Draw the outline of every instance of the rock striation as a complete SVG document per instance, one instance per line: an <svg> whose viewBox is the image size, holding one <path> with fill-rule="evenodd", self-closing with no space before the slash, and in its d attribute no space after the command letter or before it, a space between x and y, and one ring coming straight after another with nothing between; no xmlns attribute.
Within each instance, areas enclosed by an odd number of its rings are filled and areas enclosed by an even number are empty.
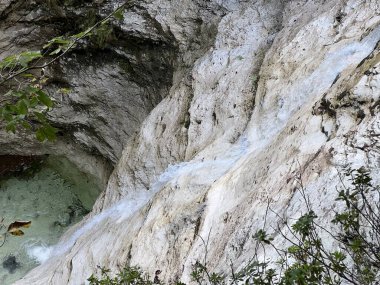
<svg viewBox="0 0 380 285"><path fill-rule="evenodd" d="M305 192L309 196L318 215L328 219L332 214L336 189L340 184L339 173L350 167L365 167L370 170L375 182L379 182L380 143L379 105L380 89L380 5L377 0L325 0L189 1L142 0L134 3L125 12L123 22L116 25L120 36L108 44L106 49L94 48L90 51L78 50L52 70L52 95L58 83L54 78L62 78L73 90L50 118L66 132L57 144L43 148L29 140L21 141L15 136L16 146L9 145L9 136L1 135L0 143L2 152L22 151L29 152L63 152L69 149L68 156L75 157L79 153L89 161L93 155L115 167L110 177L103 175L108 182L90 214L81 222L69 230L54 248L49 261L36 268L16 284L82 284L101 265L116 270L126 264L138 265L152 274L159 268L162 272L159 278L168 281L180 278L187 283L192 263L204 257L203 239L209 239L208 264L214 270L228 270L232 259L236 268L244 265L253 253L255 244L251 235L265 223L275 225L280 221L277 214L289 219L298 217L307 210L297 189L297 177L301 176ZM13 34L20 33L30 25L40 25L35 34L48 34L42 29L49 25L35 24L40 7L36 4L32 19L15 26L8 25L18 1L5 1L0 7L2 38L2 47L22 48L26 44ZM100 14L117 6L119 1L97 1L96 11ZM80 17L91 5L84 1L78 13L62 10L62 17ZM279 233L274 240L279 246L285 243ZM274 212L266 213L268 200ZM27 45L39 43L30 39Z"/></svg>

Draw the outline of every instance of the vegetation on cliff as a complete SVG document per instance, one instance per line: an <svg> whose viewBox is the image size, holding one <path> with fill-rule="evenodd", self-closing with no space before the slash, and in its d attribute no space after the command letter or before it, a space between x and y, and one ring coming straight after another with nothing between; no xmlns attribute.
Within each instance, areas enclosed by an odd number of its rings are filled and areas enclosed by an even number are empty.
<svg viewBox="0 0 380 285"><path fill-rule="evenodd" d="M272 229L276 235L281 235L288 245L284 248L275 244L274 239L265 229L258 230L254 235L257 242L255 252L248 264L236 273L232 261L230 273L222 273L212 272L207 264L207 242L205 242L205 257L203 261L196 261L192 267L191 280L199 285L208 284L214 285L231 284L282 285L317 285L321 284L332 285L346 284L363 285L374 285L379 283L380 261L380 204L378 203L380 195L380 187L372 185L372 180L368 172L363 169L348 171L345 175L349 176L350 186L344 185L343 180L336 200L341 210L336 211L333 219L326 226L313 210L312 204L306 195L300 177L299 181L299 188L308 211L295 221L288 221L281 217L277 228ZM139 268L127 266L120 271L116 276L112 277L109 270L100 267L100 278L93 275L88 279L91 285L143 285L162 284L159 277L160 270L156 271L155 276L153 280ZM267 258L265 252L271 246L279 256L276 260ZM174 284L183 284L178 280ZM269 203L267 210L271 211Z"/></svg>
<svg viewBox="0 0 380 285"><path fill-rule="evenodd" d="M34 132L37 139L42 142L47 140L51 142L55 140L58 129L51 124L48 119L48 114L54 106L54 101L45 90L50 78L44 73L45 69L62 59L76 47L92 44L99 46L103 46L112 33L111 21L121 21L123 18L123 12L130 1L125 2L105 17L99 21L90 21L83 31L70 35L61 35L50 40L39 50L27 50L20 53L7 56L0 61L0 121L3 121L6 130L14 133L19 130L25 130ZM64 94L70 91L66 88L61 88L58 92ZM49 5L55 3L52 7L57 7L56 1L49 1Z"/></svg>

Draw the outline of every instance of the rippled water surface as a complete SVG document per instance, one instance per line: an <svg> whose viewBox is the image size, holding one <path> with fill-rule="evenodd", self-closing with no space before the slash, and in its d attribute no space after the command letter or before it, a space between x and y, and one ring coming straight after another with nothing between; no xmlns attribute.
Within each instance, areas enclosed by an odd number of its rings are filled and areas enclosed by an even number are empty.
<svg viewBox="0 0 380 285"><path fill-rule="evenodd" d="M61 158L49 158L40 169L31 174L0 180L0 217L5 219L3 223L6 227L2 229L1 233L5 233L7 225L16 220L25 220L33 222L29 228L23 229L25 236L18 237L7 235L4 245L0 249L0 284L7 285L19 279L29 271L48 258L52 245L58 242L59 238L69 226L79 221L91 208L99 192L96 182L82 173L66 160Z"/></svg>

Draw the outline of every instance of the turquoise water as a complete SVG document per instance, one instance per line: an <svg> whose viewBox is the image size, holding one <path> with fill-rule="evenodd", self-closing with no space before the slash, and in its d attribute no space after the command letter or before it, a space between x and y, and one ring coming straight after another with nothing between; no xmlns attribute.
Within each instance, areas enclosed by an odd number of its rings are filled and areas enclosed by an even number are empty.
<svg viewBox="0 0 380 285"><path fill-rule="evenodd" d="M30 176L19 176L0 181L0 219L4 218L4 226L0 233L4 233L8 225L16 220L32 222L30 228L22 229L26 235L19 237L7 235L4 245L0 249L0 284L7 285L19 279L32 269L47 259L51 250L51 246L58 242L59 238L69 226L77 222L90 211L93 204L100 191L95 181L81 172L65 159L53 157L47 160L37 172Z"/></svg>

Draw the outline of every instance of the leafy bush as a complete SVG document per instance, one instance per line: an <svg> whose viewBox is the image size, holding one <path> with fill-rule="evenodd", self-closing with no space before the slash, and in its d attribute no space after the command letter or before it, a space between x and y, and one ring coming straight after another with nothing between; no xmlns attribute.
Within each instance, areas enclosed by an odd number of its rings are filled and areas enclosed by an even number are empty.
<svg viewBox="0 0 380 285"><path fill-rule="evenodd" d="M151 285L154 283L149 280L149 276L145 274L137 267L126 267L122 270L114 277L110 277L109 273L110 270L103 268L99 267L100 271L101 271L101 275L100 279L92 275L88 280L90 283L90 285Z"/></svg>
<svg viewBox="0 0 380 285"><path fill-rule="evenodd" d="M38 140L43 141L47 140L52 141L56 138L57 129L50 125L47 119L46 114L52 109L54 104L51 98L37 85L33 84L34 85L29 85L22 89L14 90L10 90L7 94L3 95L4 100L6 101L2 107L0 107L0 117L6 124L6 130L15 133L17 129L21 128L34 131Z"/></svg>
<svg viewBox="0 0 380 285"><path fill-rule="evenodd" d="M131 1L127 0L111 13L99 21L94 23L80 32L72 35L58 36L48 41L41 49L41 51L26 51L8 56L0 61L0 122L4 121L6 130L14 133L20 129L34 132L38 141L43 141L47 140L51 141L55 140L58 130L50 124L47 115L54 108L54 103L48 94L44 89L49 78L44 75L44 69L63 58L79 45L94 42L98 47L102 47L113 38L113 29L110 21L119 21L123 20L124 10ZM49 0L48 3L53 10L59 11L58 2L53 0ZM64 88L57 91L64 94L70 91Z"/></svg>
<svg viewBox="0 0 380 285"><path fill-rule="evenodd" d="M300 190L308 211L292 224L289 224L279 216L281 225L285 225L288 235L278 226L277 232L289 243L287 248L277 248L272 237L263 229L258 230L253 236L257 242L256 251L248 265L236 273L232 270L229 275L210 272L207 266L207 243L202 239L205 245L205 258L204 263L197 261L193 266L191 277L193 281L200 285L207 284L215 285L230 284L283 285L317 285L321 284L332 285L348 284L363 285L374 285L380 283L380 206L379 202L380 190L378 186L373 186L369 173L365 169L351 170L346 173L351 182L351 187L346 187L343 182L336 201L343 204L342 211L336 212L329 229L318 223L318 217L313 210L299 178ZM110 285L133 284L150 285L154 283L161 283L157 276L153 282L140 269L133 267L126 267L113 279L108 276L109 271L102 269L101 276L98 280L93 274L89 280L91 285ZM272 247L277 253L280 259L274 260L259 259L257 250L261 248ZM329 250L326 241L322 240L321 234L327 234L336 245L336 250Z"/></svg>

